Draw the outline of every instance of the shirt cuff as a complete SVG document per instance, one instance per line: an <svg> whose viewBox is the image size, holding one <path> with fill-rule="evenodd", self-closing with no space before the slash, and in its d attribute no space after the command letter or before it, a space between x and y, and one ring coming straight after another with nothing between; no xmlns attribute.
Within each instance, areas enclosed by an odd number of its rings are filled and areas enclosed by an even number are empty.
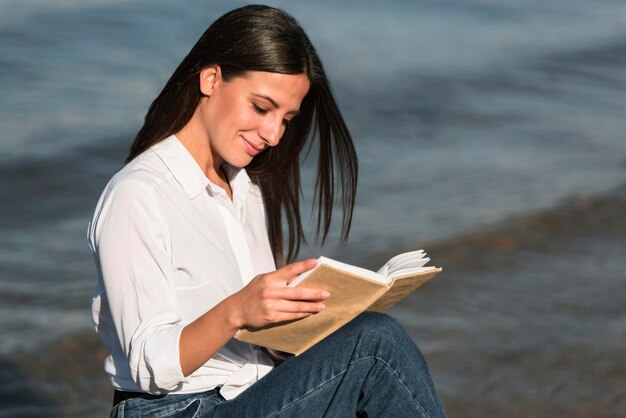
<svg viewBox="0 0 626 418"><path fill-rule="evenodd" d="M180 362L179 342L183 327L179 325L174 325L152 330L149 338L144 347L143 353L146 372L139 376L139 383L142 388L152 393L156 393L175 390L184 383L188 383L188 379L183 374Z"/></svg>

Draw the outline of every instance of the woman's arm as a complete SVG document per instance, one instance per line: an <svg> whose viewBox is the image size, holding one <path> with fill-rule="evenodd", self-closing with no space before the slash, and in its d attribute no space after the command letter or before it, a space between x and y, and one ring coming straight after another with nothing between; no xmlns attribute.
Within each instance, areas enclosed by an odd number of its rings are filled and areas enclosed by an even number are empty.
<svg viewBox="0 0 626 418"><path fill-rule="evenodd" d="M242 328L257 328L273 323L302 318L321 311L325 307L322 302L330 295L324 289L291 288L286 286L300 274L315 267L317 262L314 258L287 265L274 272L260 275L255 278L243 289L227 298L191 323L184 327L179 340L180 363L184 375L188 376L204 364Z"/></svg>
<svg viewBox="0 0 626 418"><path fill-rule="evenodd" d="M102 277L112 322L124 354L127 358L132 378L142 391L151 392L174 389L188 376L205 363L242 328L260 327L271 323L304 317L324 309L318 304L324 299L323 290L290 288L286 285L300 274L316 265L316 260L308 260L286 266L274 272L257 276L244 288L219 303L192 322L183 327L179 325L183 321L174 290L174 272L167 246L170 239L151 185L131 177L115 184L105 192L90 228L90 244Z"/></svg>

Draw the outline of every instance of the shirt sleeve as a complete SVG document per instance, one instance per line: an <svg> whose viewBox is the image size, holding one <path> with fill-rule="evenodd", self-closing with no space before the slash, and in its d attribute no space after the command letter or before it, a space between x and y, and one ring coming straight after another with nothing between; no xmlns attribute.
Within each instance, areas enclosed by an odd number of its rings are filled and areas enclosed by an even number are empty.
<svg viewBox="0 0 626 418"><path fill-rule="evenodd" d="M105 193L91 231L90 240L102 277L111 314L121 346L128 361L133 379L143 392L159 393L173 390L186 381L180 365L179 340L183 326L177 305L174 288L174 271L168 249L168 232L150 186L134 180L126 180L109 188Z"/></svg>

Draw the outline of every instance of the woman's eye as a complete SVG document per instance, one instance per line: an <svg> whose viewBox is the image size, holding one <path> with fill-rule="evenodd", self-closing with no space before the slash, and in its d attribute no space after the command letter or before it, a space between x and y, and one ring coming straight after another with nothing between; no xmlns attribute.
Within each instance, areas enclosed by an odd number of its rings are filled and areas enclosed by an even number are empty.
<svg viewBox="0 0 626 418"><path fill-rule="evenodd" d="M283 119L283 124L285 127L289 127L292 122L292 120L287 119Z"/></svg>
<svg viewBox="0 0 626 418"><path fill-rule="evenodd" d="M261 115L263 115L267 114L268 110L254 103L253 102L252 107L254 110L256 112Z"/></svg>

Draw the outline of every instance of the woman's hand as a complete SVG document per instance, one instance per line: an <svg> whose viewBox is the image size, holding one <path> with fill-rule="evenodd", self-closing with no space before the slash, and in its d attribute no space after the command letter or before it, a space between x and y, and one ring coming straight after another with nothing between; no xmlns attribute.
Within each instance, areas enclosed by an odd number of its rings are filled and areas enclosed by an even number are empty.
<svg viewBox="0 0 626 418"><path fill-rule="evenodd" d="M318 263L314 258L285 266L274 272L257 276L243 289L227 298L183 328L179 343L181 368L184 375L188 376L200 367L233 337L240 328L258 328L272 323L302 318L325 309L322 301L331 295L323 289L316 289L296 287L292 288L286 286L300 274L315 267Z"/></svg>
<svg viewBox="0 0 626 418"><path fill-rule="evenodd" d="M287 321L302 318L321 311L326 307L322 302L330 296L326 290L300 287L288 287L288 284L304 272L313 268L318 264L314 258L287 265L273 272L257 276L243 289L231 296L234 300L232 305L233 311L230 318L236 328L259 328L273 323Z"/></svg>

